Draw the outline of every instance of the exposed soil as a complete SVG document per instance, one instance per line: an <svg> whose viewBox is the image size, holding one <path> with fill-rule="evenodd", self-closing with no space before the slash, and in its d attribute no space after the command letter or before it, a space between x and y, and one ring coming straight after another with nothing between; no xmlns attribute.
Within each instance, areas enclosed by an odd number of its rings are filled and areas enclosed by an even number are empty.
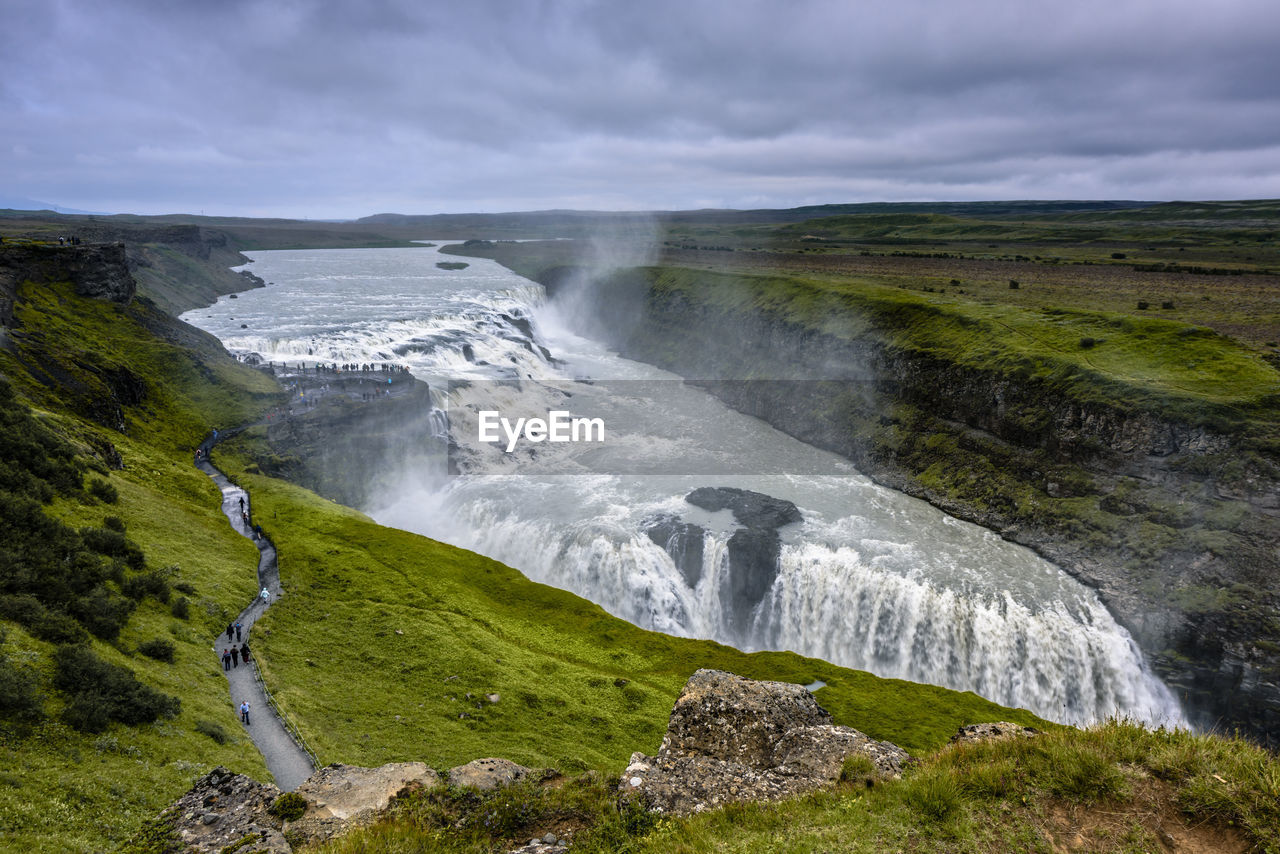
<svg viewBox="0 0 1280 854"><path fill-rule="evenodd" d="M1125 804L1097 804L1085 806L1055 801L1047 810L1040 830L1055 852L1066 854L1123 850L1148 850L1165 854L1243 854L1251 850L1251 845L1236 828L1207 821L1192 821L1175 805L1169 785L1147 777L1134 783L1134 800Z"/></svg>

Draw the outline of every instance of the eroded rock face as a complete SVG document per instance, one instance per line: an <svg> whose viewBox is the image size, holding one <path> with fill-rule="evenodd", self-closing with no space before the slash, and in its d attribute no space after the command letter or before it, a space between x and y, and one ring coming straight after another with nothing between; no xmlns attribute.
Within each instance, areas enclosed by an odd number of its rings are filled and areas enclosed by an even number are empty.
<svg viewBox="0 0 1280 854"><path fill-rule="evenodd" d="M904 750L887 742L878 742L853 729L832 725L830 716L800 684L755 681L721 671L699 670L690 678L674 707L667 732L656 758L634 753L619 787L623 798L638 798L649 810L684 815L738 801L779 799L818 788L838 780L845 759L853 754L867 756L880 776L897 778L908 756Z"/></svg>

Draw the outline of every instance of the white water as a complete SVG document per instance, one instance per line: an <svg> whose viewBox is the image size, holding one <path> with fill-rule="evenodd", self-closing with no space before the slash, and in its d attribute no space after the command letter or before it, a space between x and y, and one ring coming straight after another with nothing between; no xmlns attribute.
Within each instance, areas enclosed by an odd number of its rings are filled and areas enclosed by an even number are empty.
<svg viewBox="0 0 1280 854"><path fill-rule="evenodd" d="M714 638L746 647L788 649L887 676L971 690L1004 704L1025 707L1051 719L1079 724L1116 714L1167 724L1185 724L1177 702L1146 667L1135 644L1090 591L1032 552L860 476L842 459L802 444L647 365L631 362L568 330L536 286L489 261L470 259L466 271L438 271L435 249L252 252L252 270L273 284L183 316L220 337L232 352L256 352L273 361L396 362L431 383L442 406L446 380L523 380L495 393L526 397L535 391L560 404L607 410L610 438L602 449L542 445L515 463L495 447L462 461L476 471L585 472L577 474L446 476L439 470L404 472L404 487L369 511L380 521L480 552L518 568L532 578L579 593L635 624L678 635ZM755 612L745 639L730 630L721 593L728 539L737 525L728 510L712 514L687 504L683 496L700 486L734 486L795 502L804 520L781 529L783 543L777 579ZM663 512L707 528L701 577L691 589L667 552L642 533L641 524ZM652 382L617 387L572 383L582 377ZM559 361L548 361L523 332L521 320L531 320L536 341Z"/></svg>

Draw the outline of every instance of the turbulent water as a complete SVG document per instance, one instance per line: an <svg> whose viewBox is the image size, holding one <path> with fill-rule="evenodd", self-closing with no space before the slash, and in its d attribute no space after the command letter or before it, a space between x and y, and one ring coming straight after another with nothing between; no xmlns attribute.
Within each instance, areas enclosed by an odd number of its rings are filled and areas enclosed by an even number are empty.
<svg viewBox="0 0 1280 854"><path fill-rule="evenodd" d="M873 673L967 690L1059 721L1080 723L1118 714L1166 724L1184 724L1178 703L1146 667L1135 644L1091 591L1036 555L908 496L877 486L835 456L803 444L654 368L624 359L567 328L560 307L544 305L543 289L483 259L460 271L438 270L436 249L252 251L252 270L272 284L187 314L184 319L217 335L230 350L280 362L397 362L431 384L439 408L449 410L456 435L479 399L500 410L535 399L547 407L604 413L608 437L601 445L523 445L516 453L455 439L453 458L464 474L446 475L445 464L405 473L403 487L368 509L377 520L477 551L516 567L534 579L570 590L639 625L678 635L719 639L747 649L788 649ZM775 578L743 622L734 619L728 542L741 525L728 509L710 513L684 500L693 489L705 486L742 488L794 503L802 519L781 527ZM643 530L662 517L701 526L702 559L693 576Z"/></svg>

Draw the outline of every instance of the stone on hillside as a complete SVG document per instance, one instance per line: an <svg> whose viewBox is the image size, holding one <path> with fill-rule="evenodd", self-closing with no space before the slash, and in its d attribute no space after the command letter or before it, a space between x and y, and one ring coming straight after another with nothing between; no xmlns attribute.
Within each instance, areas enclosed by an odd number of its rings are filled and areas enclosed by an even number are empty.
<svg viewBox="0 0 1280 854"><path fill-rule="evenodd" d="M674 706L667 732L656 758L635 753L619 785L623 798L637 798L652 811L684 815L738 801L777 800L836 782L846 758L852 755L866 755L881 777L898 777L908 757L905 751L889 742L878 742L851 728L831 725L831 717L802 685L755 681L721 671L699 670L691 677Z"/></svg>
<svg viewBox="0 0 1280 854"><path fill-rule="evenodd" d="M275 785L263 784L218 766L196 782L192 788L170 808L174 818L174 826L185 852L200 854L215 854L248 838L253 838L244 850L263 851L272 854L289 854L292 849L280 830L281 822L268 813L268 808L281 792Z"/></svg>
<svg viewBox="0 0 1280 854"><path fill-rule="evenodd" d="M438 774L423 762L402 762L370 768L332 764L318 770L297 788L296 792L307 800L308 806L302 817L288 826L292 837L310 842L317 842L338 836L352 828L372 823L398 793L407 788L435 786L439 781Z"/></svg>
<svg viewBox="0 0 1280 854"><path fill-rule="evenodd" d="M975 742L1031 737L1040 734L1036 729L1009 722L990 722L963 726L950 738L950 743Z"/></svg>
<svg viewBox="0 0 1280 854"><path fill-rule="evenodd" d="M531 773L530 769L503 758L482 758L451 769L448 773L448 783L453 786L472 787L483 790L490 790L514 783Z"/></svg>

